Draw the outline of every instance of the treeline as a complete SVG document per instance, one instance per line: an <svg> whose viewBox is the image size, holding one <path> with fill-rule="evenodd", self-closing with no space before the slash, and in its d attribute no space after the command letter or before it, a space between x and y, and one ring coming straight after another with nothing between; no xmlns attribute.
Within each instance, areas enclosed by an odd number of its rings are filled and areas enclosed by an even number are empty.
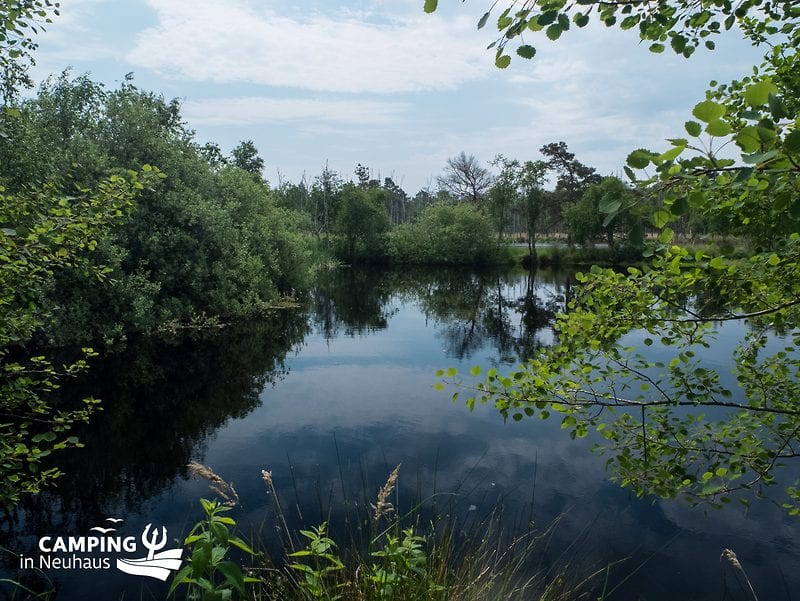
<svg viewBox="0 0 800 601"><path fill-rule="evenodd" d="M47 343L59 344L116 339L132 333L226 321L255 315L307 288L314 267L334 261L349 263L448 264L479 265L509 261L507 241L526 242L535 261L537 240L556 237L579 245L607 244L614 256L635 257L641 248L650 211L640 196L615 176L603 178L594 169L578 161L563 141L542 146L538 159L521 161L499 155L486 167L464 152L448 160L435 185L409 196L391 177L381 179L360 163L349 177L325 167L312 181L282 182L273 189L263 177L265 165L252 141L243 141L227 155L214 143L200 144L180 113L180 103L137 88L130 76L115 90L67 72L45 82L31 99L12 98L0 116L0 184L16 201L46 189L60 196L48 204L68 213L79 206L78 200L113 176L125 180L135 173L148 174L135 192L135 201L116 211L100 231L89 228L88 240L65 269L57 269L35 295L48 324L38 330ZM43 211L29 208L5 219L18 237L34 229Z"/></svg>
<svg viewBox="0 0 800 601"><path fill-rule="evenodd" d="M435 184L410 196L391 177L377 178L368 167L359 163L349 177L325 167L317 177L271 187L264 178L265 165L252 141L243 141L227 155L214 143L200 144L180 113L180 103L137 88L129 76L116 90L68 72L44 82L34 98L22 100L12 95L0 117L0 186L25 209L3 219L17 238L37 228L43 214L55 207L69 215L82 198L113 176L126 181L138 173L146 176L135 192L135 201L117 209L102 228L87 230L88 239L74 254L70 248L67 269L57 269L34 294L48 325L37 330L48 344L117 339L131 333L226 321L255 315L307 289L312 271L325 262L482 265L509 261L508 241L527 242L529 254L535 262L537 241L553 238L588 247L599 242L609 246L608 256L624 261L639 256L653 209L643 195L615 177L601 177L595 169L580 162L563 141L545 144L535 159L519 160L498 155L488 166L463 152L448 160ZM46 212L21 200L49 189Z"/></svg>

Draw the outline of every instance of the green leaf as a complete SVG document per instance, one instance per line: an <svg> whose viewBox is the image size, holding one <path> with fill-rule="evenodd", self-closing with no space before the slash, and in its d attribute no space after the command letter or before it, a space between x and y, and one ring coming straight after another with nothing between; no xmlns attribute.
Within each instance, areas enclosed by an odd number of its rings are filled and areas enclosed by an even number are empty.
<svg viewBox="0 0 800 601"><path fill-rule="evenodd" d="M668 222L672 220L672 216L671 212L664 209L660 209L655 212L652 217L652 222L654 226L660 229L664 227Z"/></svg>
<svg viewBox="0 0 800 601"><path fill-rule="evenodd" d="M239 566L232 562L228 561L218 563L217 568L223 575L228 583L230 583L237 591L240 595L244 596L244 578Z"/></svg>
<svg viewBox="0 0 800 601"><path fill-rule="evenodd" d="M788 152L795 154L800 153L800 130L794 130L785 137L783 143L784 149Z"/></svg>
<svg viewBox="0 0 800 601"><path fill-rule="evenodd" d="M511 56L502 54L497 57L495 61L496 67L501 68L499 69L504 69L508 67L511 61Z"/></svg>
<svg viewBox="0 0 800 601"><path fill-rule="evenodd" d="M697 137L701 134L702 130L702 126L698 123L694 121L688 121L684 123L686 131L689 135L693 137Z"/></svg>
<svg viewBox="0 0 800 601"><path fill-rule="evenodd" d="M543 27L549 25L553 23L557 20L558 16L558 11L547 11L538 16L536 20L539 26Z"/></svg>
<svg viewBox="0 0 800 601"><path fill-rule="evenodd" d="M756 83L752 84L745 88L744 97L746 103L755 108L768 103L770 94L777 94L778 92L777 86L768 80L763 80Z"/></svg>
<svg viewBox="0 0 800 601"><path fill-rule="evenodd" d="M536 50L533 46L526 44L517 47L516 53L521 57L527 59L531 59L536 55Z"/></svg>
<svg viewBox="0 0 800 601"><path fill-rule="evenodd" d="M659 242L663 244L669 244L673 241L674 237L674 231L670 228L665 228L661 233L658 238Z"/></svg>
<svg viewBox="0 0 800 601"><path fill-rule="evenodd" d="M693 109L692 113L695 117L704 122L707 123L718 120L725 115L726 111L724 106L711 100L707 100L697 104Z"/></svg>
<svg viewBox="0 0 800 601"><path fill-rule="evenodd" d="M573 21L578 27L582 28L586 26L589 22L589 16L579 12L573 16Z"/></svg>
<svg viewBox="0 0 800 601"><path fill-rule="evenodd" d="M484 27L488 20L490 16L490 11L487 11L481 18L478 22L477 27L477 29L481 29Z"/></svg>
<svg viewBox="0 0 800 601"><path fill-rule="evenodd" d="M654 53L659 53L657 54L663 53L665 49L665 45L660 43L654 43L649 46L649 50Z"/></svg>
<svg viewBox="0 0 800 601"><path fill-rule="evenodd" d="M555 41L560 37L563 30L559 24L554 24L547 27L546 31L546 35L550 40Z"/></svg>
<svg viewBox="0 0 800 601"><path fill-rule="evenodd" d="M648 166L653 156L651 152L645 149L637 149L630 153L625 162L631 167L637 169L643 169Z"/></svg>
<svg viewBox="0 0 800 601"><path fill-rule="evenodd" d="M770 113L775 120L779 120L788 116L788 110L782 98L774 94L769 94L768 102Z"/></svg>
<svg viewBox="0 0 800 601"><path fill-rule="evenodd" d="M601 198L599 205L599 209L602 213L614 215L618 212L622 205L622 199L611 194L607 194Z"/></svg>
<svg viewBox="0 0 800 601"><path fill-rule="evenodd" d="M685 145L681 146L676 146L671 149L666 151L657 157L656 161L660 162L671 161L678 157L685 149Z"/></svg>
<svg viewBox="0 0 800 601"><path fill-rule="evenodd" d="M761 149L761 140L758 134L756 126L746 126L738 133L735 139L736 144L741 148L743 152L752 153Z"/></svg>
<svg viewBox="0 0 800 601"><path fill-rule="evenodd" d="M438 0L425 0L424 5L424 11L427 13L431 13L435 11L436 11L438 4Z"/></svg>
<svg viewBox="0 0 800 601"><path fill-rule="evenodd" d="M720 119L711 122L706 126L705 131L711 135L716 137L720 137L725 136L731 133L731 126L727 122Z"/></svg>

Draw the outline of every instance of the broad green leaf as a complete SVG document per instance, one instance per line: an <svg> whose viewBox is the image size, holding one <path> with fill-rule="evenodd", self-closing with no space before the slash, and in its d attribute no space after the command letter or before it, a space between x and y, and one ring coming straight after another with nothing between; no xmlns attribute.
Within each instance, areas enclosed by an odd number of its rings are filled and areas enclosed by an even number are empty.
<svg viewBox="0 0 800 601"><path fill-rule="evenodd" d="M538 16L536 20L539 26L543 27L549 25L553 23L557 20L558 16L558 11L547 11Z"/></svg>
<svg viewBox="0 0 800 601"><path fill-rule="evenodd" d="M670 161L676 158L685 150L685 146L677 146L667 151L666 151L657 157L657 161L660 162Z"/></svg>
<svg viewBox="0 0 800 601"><path fill-rule="evenodd" d="M602 197L599 203L599 208L600 212L607 214L614 215L618 212L622 205L622 199L618 197L609 194Z"/></svg>
<svg viewBox="0 0 800 601"><path fill-rule="evenodd" d="M500 54L496 59L495 63L497 68L503 69L507 68L511 61L511 57L508 55Z"/></svg>
<svg viewBox="0 0 800 601"><path fill-rule="evenodd" d="M435 11L436 11L438 4L438 0L425 0L424 7L424 11L427 13L431 13Z"/></svg>
<svg viewBox="0 0 800 601"><path fill-rule="evenodd" d="M490 12L488 10L481 18L478 22L477 29L481 29L484 27L488 20L490 16Z"/></svg>
<svg viewBox="0 0 800 601"><path fill-rule="evenodd" d="M770 94L778 94L778 89L770 80L763 80L750 85L745 89L744 96L745 102L752 107L759 107L768 103Z"/></svg>
<svg viewBox="0 0 800 601"><path fill-rule="evenodd" d="M702 125L694 121L686 121L685 124L685 128L687 132L690 136L697 137L701 135L702 129Z"/></svg>
<svg viewBox="0 0 800 601"><path fill-rule="evenodd" d="M707 100L697 104L693 109L692 113L695 117L704 122L707 123L718 120L725 115L726 111L724 106L711 100Z"/></svg>
<svg viewBox="0 0 800 601"><path fill-rule="evenodd" d="M754 126L746 126L738 133L735 139L736 144L741 148L743 152L752 153L761 149L761 141L758 135L757 128Z"/></svg>
<svg viewBox="0 0 800 601"><path fill-rule="evenodd" d="M795 130L790 133L784 138L784 147L787 152L794 153L800 153L800 130Z"/></svg>
<svg viewBox="0 0 800 601"><path fill-rule="evenodd" d="M725 136L731 133L731 126L725 121L720 119L711 122L706 126L705 131L711 135L716 137L720 137Z"/></svg>
<svg viewBox="0 0 800 601"><path fill-rule="evenodd" d="M644 169L650 162L653 156L651 152L645 149L637 149L630 153L625 162L631 167L637 169Z"/></svg>
<svg viewBox="0 0 800 601"><path fill-rule="evenodd" d="M641 247L644 242L644 229L641 222L637 221L630 230L628 237L629 243L636 248Z"/></svg>
<svg viewBox="0 0 800 601"><path fill-rule="evenodd" d="M526 59L531 59L536 55L536 50L532 45L525 44L518 47L516 51L519 56Z"/></svg>
<svg viewBox="0 0 800 601"><path fill-rule="evenodd" d="M665 228L660 234L658 238L659 242L663 244L669 244L673 241L674 237L674 231L670 228Z"/></svg>
<svg viewBox="0 0 800 601"><path fill-rule="evenodd" d="M779 120L788 116L788 110L782 98L774 94L770 94L768 100L769 109L774 120Z"/></svg>
<svg viewBox="0 0 800 601"><path fill-rule="evenodd" d="M665 45L660 43L654 43L649 46L649 50L654 53L663 53L665 49Z"/></svg>
<svg viewBox="0 0 800 601"><path fill-rule="evenodd" d="M549 39L554 41L558 39L563 31L562 27L558 24L554 24L549 26L546 30L546 34Z"/></svg>
<svg viewBox="0 0 800 601"><path fill-rule="evenodd" d="M573 21L578 27L582 28L586 26L589 22L589 16L579 12L573 16Z"/></svg>
<svg viewBox="0 0 800 601"><path fill-rule="evenodd" d="M671 213L677 216L683 215L688 210L689 204L688 200L686 196L682 196L674 200L670 208Z"/></svg>
<svg viewBox="0 0 800 601"><path fill-rule="evenodd" d="M664 227L672 218L671 212L663 209L660 209L655 212L652 217L652 222L654 226L660 229Z"/></svg>

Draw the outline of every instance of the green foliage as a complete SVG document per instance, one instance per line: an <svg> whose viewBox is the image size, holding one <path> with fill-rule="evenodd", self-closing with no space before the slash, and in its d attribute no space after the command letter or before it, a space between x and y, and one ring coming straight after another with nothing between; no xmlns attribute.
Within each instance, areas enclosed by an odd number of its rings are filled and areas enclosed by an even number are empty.
<svg viewBox="0 0 800 601"><path fill-rule="evenodd" d="M588 188L577 203L567 208L565 212L565 221L570 242L585 245L601 241L606 243L612 248L616 247L618 234L628 238L638 230L639 234L634 245L642 247L642 225L632 211L636 203L634 191L627 187L624 182L614 177L606 177L603 181Z"/></svg>
<svg viewBox="0 0 800 601"><path fill-rule="evenodd" d="M762 41L769 36L791 33L790 23L799 16L796 4L793 0L778 0L768 3L751 0L736 3L716 0L667 0L660 2L609 2L601 0L580 0L574 3L563 0L526 0L522 2L496 2L479 20L477 25L479 29L485 25L494 9L500 11L497 23L498 38L488 47L495 50L495 65L506 69L512 60L506 46L517 43L517 54L529 60L536 52L530 41L531 35L541 32L551 41L557 40L574 25L578 28L586 27L593 18L608 27L618 27L623 30L636 29L641 39L649 44L650 50L655 53L662 53L668 44L676 54L689 58L701 45L710 50L715 49L715 42L710 38L739 25L754 42ZM438 2L425 2L425 12L435 12Z"/></svg>
<svg viewBox="0 0 800 601"><path fill-rule="evenodd" d="M86 358L94 355L91 349L83 349L84 358L59 368L42 355L31 356L23 347L50 316L40 300L58 273L67 270L84 273L87 278L102 280L107 277L107 269L86 258L109 234L109 229L130 211L134 194L145 186L134 172L126 177L114 176L100 183L95 191L81 189L76 196L59 195L52 186L19 194L8 194L0 187L0 358L0 481L0 504L13 505L22 493L33 493L61 474L57 467L43 469L43 459L55 451L79 444L77 439L66 434L75 422L87 421L96 404L95 399L86 399L81 407L53 407L48 397L59 385L59 378L73 375L86 368ZM156 172L150 167L145 181L152 180Z"/></svg>
<svg viewBox="0 0 800 601"><path fill-rule="evenodd" d="M209 318L228 319L255 314L306 285L310 255L301 228L306 221L292 211L276 207L275 195L261 178L254 147L243 142L234 152L234 163L241 162L243 168L228 164L206 147L199 149L181 120L178 104L139 90L128 80L118 89L109 91L84 76L71 79L67 73L43 85L37 97L20 104L18 120L8 119L10 136L0 142L0 157L9 188L20 189L30 182L51 178L65 186L89 186L108 173L147 163L159 165L167 177L157 186L142 191L130 218L114 229L113 235L98 245L97 260L108 267L116 286L109 287L74 271L59 276L49 298L60 309L51 336L59 342L115 338L129 331L149 332L171 324L195 323Z"/></svg>
<svg viewBox="0 0 800 601"><path fill-rule="evenodd" d="M4 2L0 7L0 21L3 25L0 29L0 91L5 105L16 98L21 87L31 87L32 83L27 73L29 66L34 64L32 53L37 47L34 36L53 20L51 15L58 15L60 3L49 0L16 0L12 2ZM0 130L0 137L4 133Z"/></svg>
<svg viewBox="0 0 800 601"><path fill-rule="evenodd" d="M324 523L312 530L301 530L301 534L309 541L305 549L289 554L293 558L307 558L312 562L312 566L300 559L288 566L299 573L303 577L298 583L300 588L309 599L321 599L329 601L334 601L342 597L336 592L343 587L343 583L337 582L331 576L344 569L344 564L336 555L336 544L333 540L326 536L327 524Z"/></svg>
<svg viewBox="0 0 800 601"><path fill-rule="evenodd" d="M373 590L378 599L390 599L394 598L407 599L424 598L429 599L446 590L446 587L432 580L429 573L429 559L425 549L427 542L426 537L415 535L412 528L403 529L400 536L386 534L383 548L372 552L371 556L379 559L365 573L366 587Z"/></svg>
<svg viewBox="0 0 800 601"><path fill-rule="evenodd" d="M601 440L596 449L609 454L608 466L614 478L640 495L681 496L718 507L736 498L747 504L749 494L759 498L780 480L775 471L795 457L800 438L800 304L800 177L800 58L800 10L789 0L769 3L672 0L659 3L607 3L590 0L573 4L531 1L504 12L497 56L503 56L505 45L524 31L557 26L560 34L570 26L563 18L573 13L578 26L592 15L609 26L638 27L641 39L653 42L651 50L661 52L667 42L675 52L689 57L701 42L713 50L712 35L737 24L750 41L767 46L764 62L745 78L721 85L713 81L705 99L697 104L683 127L689 138L675 137L663 153L638 148L629 155L626 172L658 205L651 212L651 224L661 233L649 252L652 259L646 269L629 268L627 274L596 268L579 278L580 285L556 325L558 343L508 375L491 371L469 403L492 401L502 414L513 419L556 416L573 439L592 435ZM674 244L676 226L688 216L751 243L753 254L742 260L724 249L692 252ZM701 352L728 321L746 324L742 341L733 347L730 364L736 385L725 384L725 371L701 361ZM601 195L596 202L608 225L632 205ZM800 514L800 487L783 482L779 500L791 514ZM715 149L737 147L739 157L722 156ZM653 169L639 177L635 170Z"/></svg>
<svg viewBox="0 0 800 601"><path fill-rule="evenodd" d="M337 255L349 261L374 260L383 258L385 241L384 234L389 228L390 222L385 203L386 192L378 188L362 188L346 184L339 195L339 206L337 211L334 230L340 241Z"/></svg>
<svg viewBox="0 0 800 601"><path fill-rule="evenodd" d="M206 515L205 519L194 526L183 543L190 549L187 563L173 578L168 592L172 596L182 586L186 587L185 599L208 601L222 601L245 597L245 585L257 580L245 577L240 566L226 557L232 546L251 556L255 554L247 544L235 535L236 522L224 514L230 511L231 507L222 505L216 500L201 499L201 504Z"/></svg>
<svg viewBox="0 0 800 601"><path fill-rule="evenodd" d="M401 263L432 264L484 264L494 262L498 255L494 240L492 223L480 209L469 203L437 203L424 208L417 222L402 224L391 232L389 240L389 254L392 260Z"/></svg>
<svg viewBox="0 0 800 601"><path fill-rule="evenodd" d="M263 159L258 155L258 151L251 139L242 142L233 149L231 153L231 163L235 166L255 176L257 178L261 180L265 164Z"/></svg>

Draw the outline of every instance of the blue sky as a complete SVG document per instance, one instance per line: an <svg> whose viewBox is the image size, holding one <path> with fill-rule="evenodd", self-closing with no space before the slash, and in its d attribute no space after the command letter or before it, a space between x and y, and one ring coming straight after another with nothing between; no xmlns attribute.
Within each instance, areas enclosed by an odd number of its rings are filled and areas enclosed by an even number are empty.
<svg viewBox="0 0 800 601"><path fill-rule="evenodd" d="M41 37L34 76L39 80L68 66L112 86L131 71L139 87L182 100L182 113L200 142L215 141L227 152L241 139L253 139L266 163L265 177L273 184L317 175L327 163L349 180L357 163L368 165L376 177L391 177L411 194L434 182L448 158L464 151L487 163L498 153L524 160L541 158L537 150L547 142L564 140L579 159L604 174L619 173L628 152L638 147L664 149L664 138L681 136L693 105L702 99L709 80L727 81L745 74L761 55L734 34L718 39L716 52L698 51L690 61L670 54L652 55L633 32L594 26L565 33L560 40L532 39L539 52L533 62L517 58L506 71L496 69L487 44L493 40L491 23L478 32L475 24L490 2L443 0L434 15L424 14L421 0L364 0L356 2L233 0L62 0L61 15Z"/></svg>

